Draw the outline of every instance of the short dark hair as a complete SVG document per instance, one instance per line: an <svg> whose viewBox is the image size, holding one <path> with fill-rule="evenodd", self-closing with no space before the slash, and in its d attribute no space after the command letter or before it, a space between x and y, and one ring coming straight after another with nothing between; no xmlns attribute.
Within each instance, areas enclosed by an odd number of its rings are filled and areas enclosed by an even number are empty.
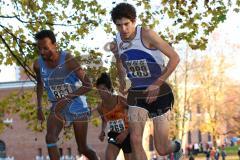
<svg viewBox="0 0 240 160"><path fill-rule="evenodd" d="M35 35L35 40L41 40L45 38L47 38L51 39L52 44L53 43L56 43L56 38L54 34L51 30L42 30Z"/></svg>
<svg viewBox="0 0 240 160"><path fill-rule="evenodd" d="M127 18L131 20L133 22L135 19L136 21L136 11L134 7L130 4L126 3L120 3L112 9L111 13L111 17L114 23L116 24L116 20L123 18Z"/></svg>
<svg viewBox="0 0 240 160"><path fill-rule="evenodd" d="M105 85L112 93L113 91L113 89L111 80L110 76L106 73L104 73L106 72L102 73L100 77L98 78L96 82L96 86L103 85Z"/></svg>

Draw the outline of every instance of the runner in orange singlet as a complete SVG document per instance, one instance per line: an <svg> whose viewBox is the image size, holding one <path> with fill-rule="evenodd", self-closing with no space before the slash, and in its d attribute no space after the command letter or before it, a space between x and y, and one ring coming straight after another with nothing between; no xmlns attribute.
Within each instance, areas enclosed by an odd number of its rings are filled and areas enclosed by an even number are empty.
<svg viewBox="0 0 240 160"><path fill-rule="evenodd" d="M127 112L128 106L126 102L125 98L113 94L113 90L112 85L110 78L106 73L102 73L101 77L98 78L96 84L98 91L99 94L102 100L102 103L98 105L97 110L101 116L102 120L102 130L100 133L99 138L102 142L103 141L105 136L105 130L108 124L109 128L108 135L108 143L105 154L105 159L108 160L115 160L117 157L119 153L120 149L122 149L124 154L125 160L130 160L131 158L131 152L130 137L128 129L128 116Z"/></svg>

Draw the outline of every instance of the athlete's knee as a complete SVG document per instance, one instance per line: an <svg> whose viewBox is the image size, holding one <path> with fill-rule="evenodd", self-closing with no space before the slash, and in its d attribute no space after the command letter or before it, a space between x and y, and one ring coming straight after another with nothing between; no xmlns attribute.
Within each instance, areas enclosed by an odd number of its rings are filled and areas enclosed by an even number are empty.
<svg viewBox="0 0 240 160"><path fill-rule="evenodd" d="M46 140L47 148L57 147L57 138L54 138L56 137L50 134L47 134L46 136Z"/></svg>
<svg viewBox="0 0 240 160"><path fill-rule="evenodd" d="M130 139L131 143L133 146L134 147L135 147L139 146L140 148L139 143L141 146L142 142L142 136L137 134L133 134L135 133L131 134L133 133L130 134Z"/></svg>

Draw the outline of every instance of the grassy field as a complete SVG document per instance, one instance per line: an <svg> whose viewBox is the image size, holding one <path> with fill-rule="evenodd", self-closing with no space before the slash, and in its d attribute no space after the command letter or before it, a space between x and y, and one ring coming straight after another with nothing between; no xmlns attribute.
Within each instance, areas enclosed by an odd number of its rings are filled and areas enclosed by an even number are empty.
<svg viewBox="0 0 240 160"><path fill-rule="evenodd" d="M227 155L226 160L239 160L238 155L237 156L238 149L240 146L238 145L239 146L227 147L225 149ZM206 154L198 154L199 155L195 157L194 156L195 160L206 160L205 155ZM188 160L188 158L183 159L186 160ZM220 155L220 160L222 159Z"/></svg>
<svg viewBox="0 0 240 160"><path fill-rule="evenodd" d="M230 155L236 155L238 151L238 149L240 146L235 146L231 147L226 147L226 149L225 149L227 154Z"/></svg>

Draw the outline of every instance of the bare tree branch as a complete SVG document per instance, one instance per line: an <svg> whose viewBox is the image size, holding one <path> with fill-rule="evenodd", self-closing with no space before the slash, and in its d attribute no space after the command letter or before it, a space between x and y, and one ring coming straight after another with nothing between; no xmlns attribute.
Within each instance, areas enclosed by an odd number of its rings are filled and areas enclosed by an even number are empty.
<svg viewBox="0 0 240 160"><path fill-rule="evenodd" d="M69 24L57 23L45 22L45 24L52 26L60 26L69 27L73 27L83 25L81 23L77 24ZM14 17L19 21L26 24L34 24L39 22L41 21L33 21L31 22L23 20L18 16ZM89 24L93 23L93 21L89 20L86 22Z"/></svg>
<svg viewBox="0 0 240 160"><path fill-rule="evenodd" d="M26 43L24 44L35 46L35 44L33 43L31 43L24 41L21 39L17 37L10 31L9 30L8 28L0 24L1 29L2 28L9 34L14 38L21 42L22 43Z"/></svg>
<svg viewBox="0 0 240 160"><path fill-rule="evenodd" d="M8 16L0 15L0 18L7 18L11 19L12 18L16 18L16 16Z"/></svg>

